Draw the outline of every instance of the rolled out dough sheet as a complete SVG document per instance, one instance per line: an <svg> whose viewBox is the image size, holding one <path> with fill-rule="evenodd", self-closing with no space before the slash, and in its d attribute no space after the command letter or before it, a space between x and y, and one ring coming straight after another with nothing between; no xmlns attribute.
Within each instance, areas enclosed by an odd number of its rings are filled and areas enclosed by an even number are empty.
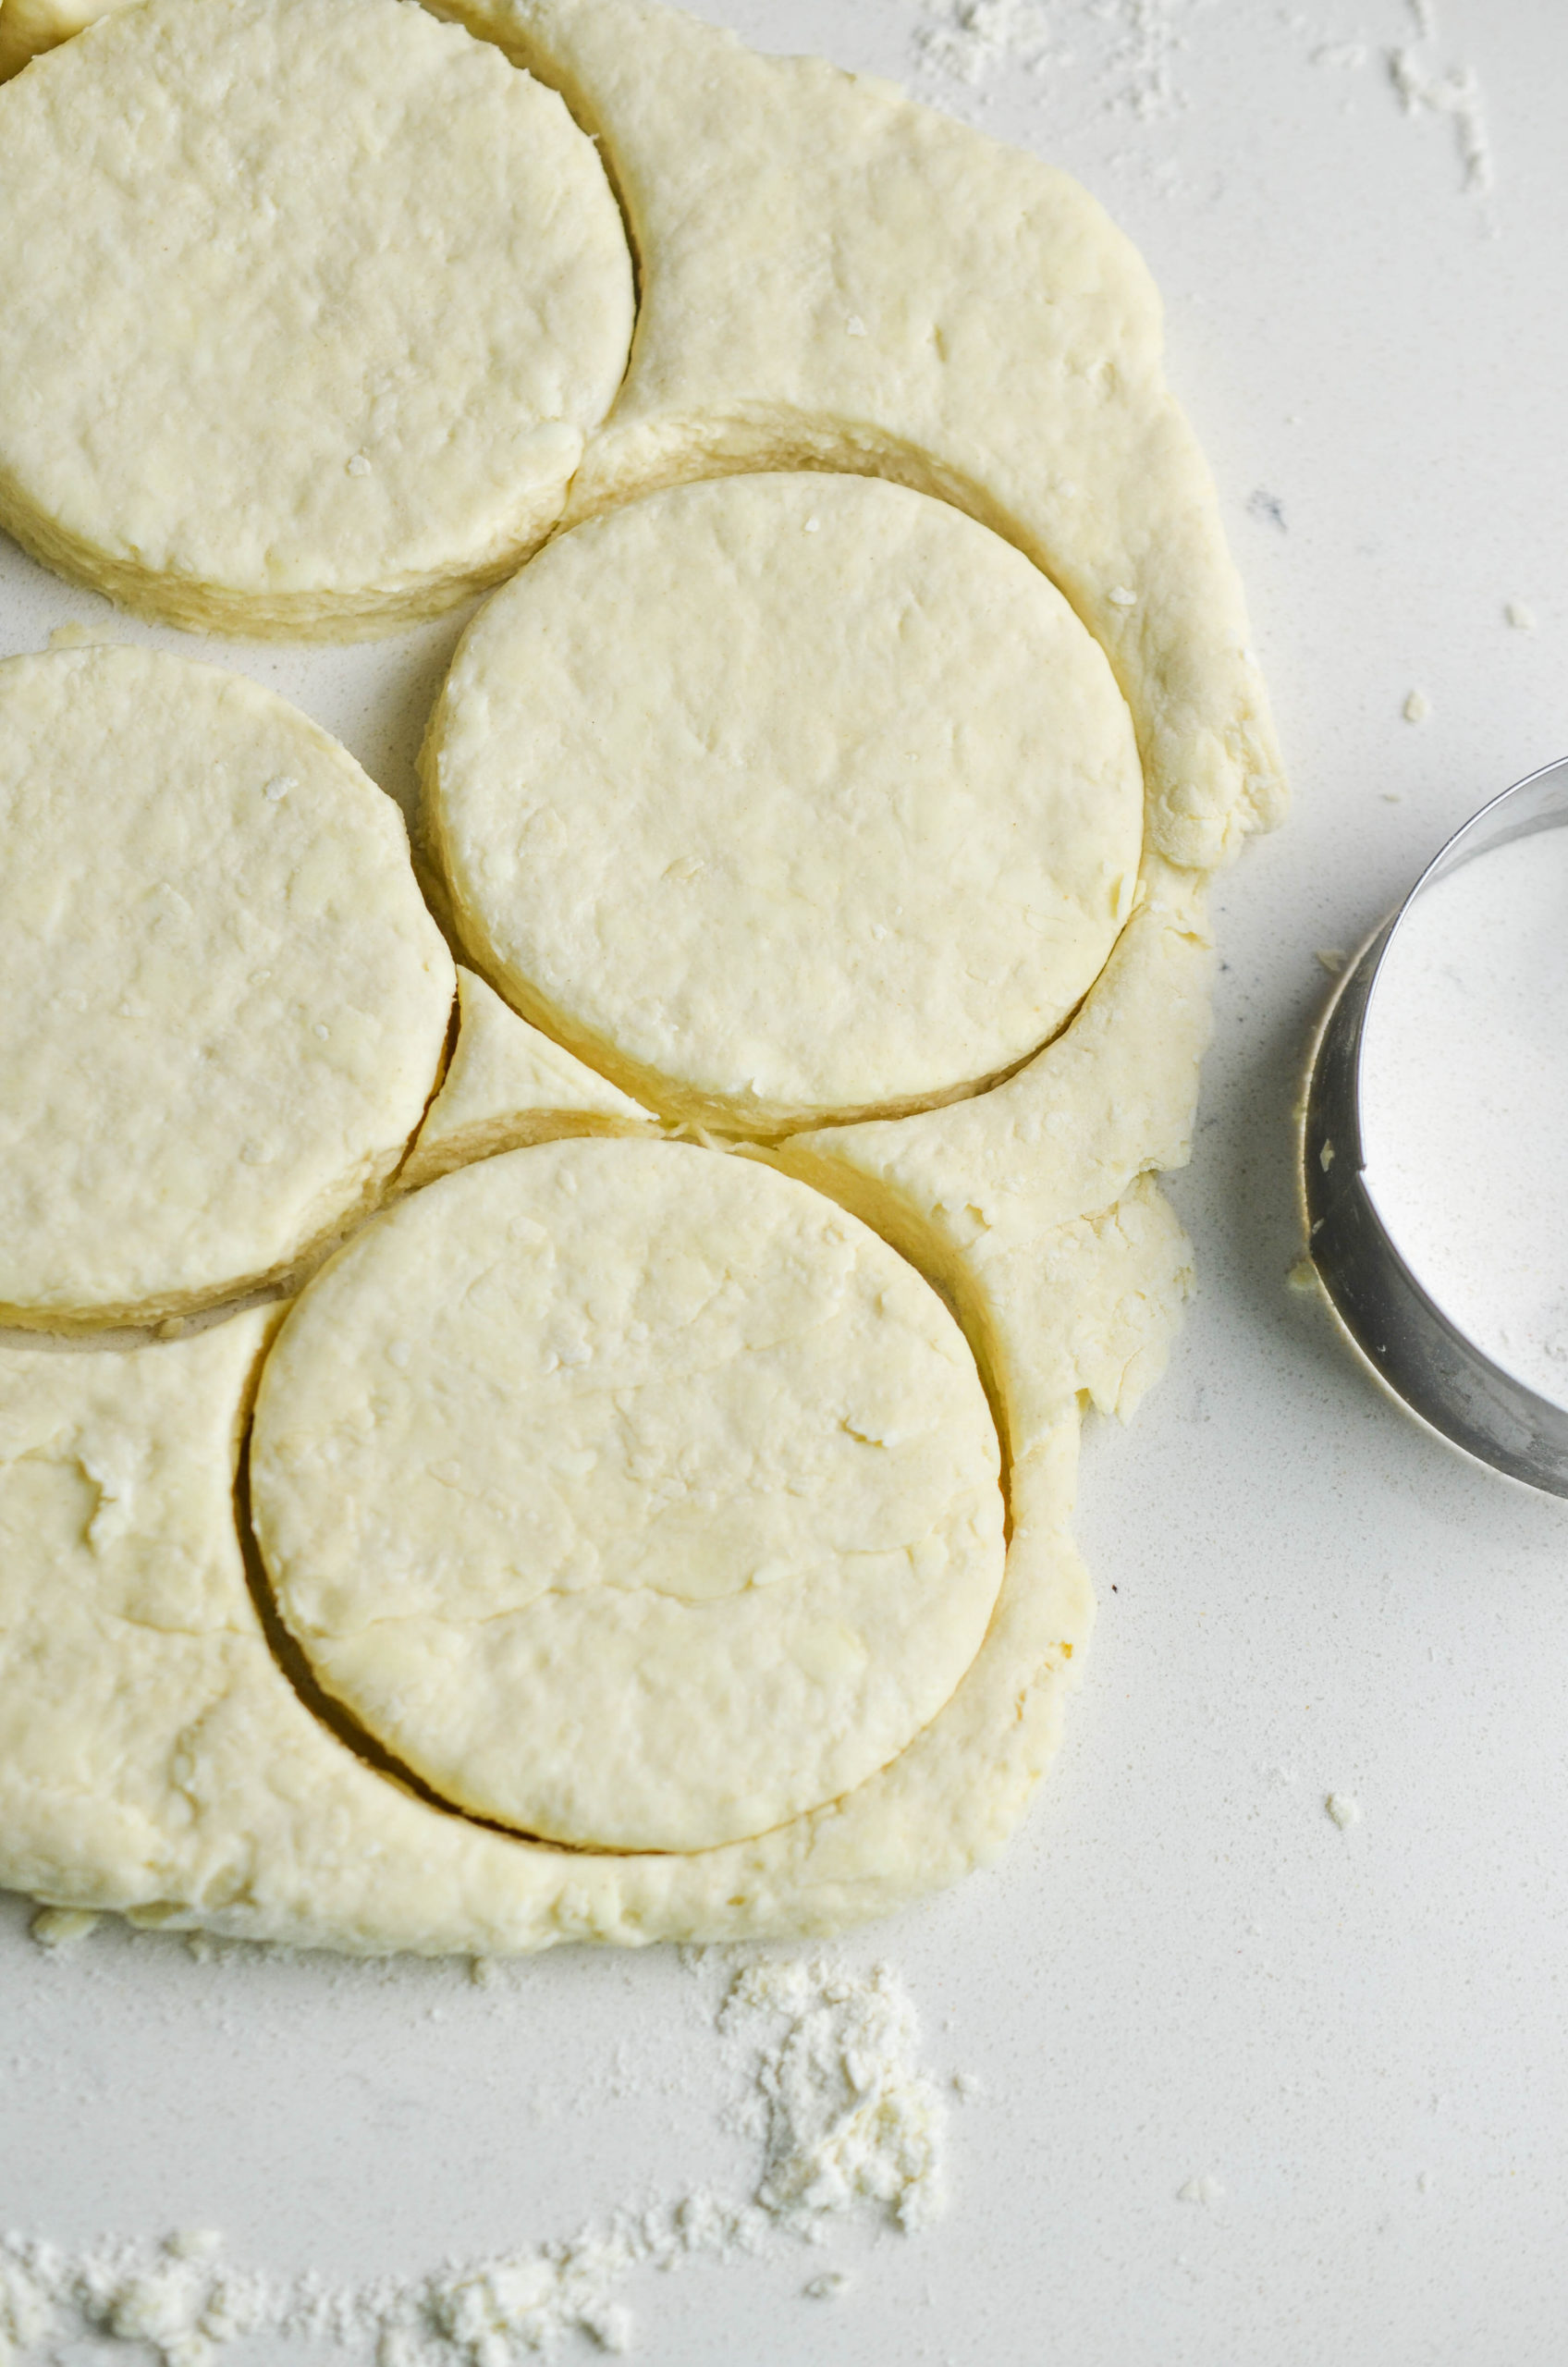
<svg viewBox="0 0 1568 2367"><path fill-rule="evenodd" d="M1186 1157L1210 985L1205 875L1280 812L1283 792L1266 702L1207 471L1163 380L1158 301L1138 259L1084 190L1033 159L817 61L755 57L729 36L647 0L449 0L446 7L563 94L579 127L598 141L638 254L640 312L624 382L601 426L589 426L564 515L572 527L690 481L759 470L887 479L949 503L1035 563L1100 649L1132 721L1143 779L1142 849L1130 914L1068 1024L1006 1081L917 1114L807 1125L768 1156L873 1224L945 1292L967 1331L1002 1445L1011 1527L1003 1577L984 1639L943 1706L883 1768L762 1835L663 1854L570 1849L487 1829L405 1791L304 1704L270 1645L246 1577L229 1481L266 1325L250 1315L166 1346L81 1353L0 1344L0 1878L59 1904L346 1948L502 1951L587 1936L622 1943L822 1932L887 1910L996 1855L1057 1743L1063 1696L1081 1670L1093 1600L1069 1536L1077 1429L1086 1404L1127 1414L1158 1369L1191 1278L1187 1246L1151 1175ZM460 1107L462 1037L526 1045L471 994L448 1084ZM525 1122L517 1074L476 1086L476 1102ZM615 1120L540 1083L538 1119ZM134 1576L153 1612L120 1618ZM446 1145L497 1147L459 1122Z"/></svg>

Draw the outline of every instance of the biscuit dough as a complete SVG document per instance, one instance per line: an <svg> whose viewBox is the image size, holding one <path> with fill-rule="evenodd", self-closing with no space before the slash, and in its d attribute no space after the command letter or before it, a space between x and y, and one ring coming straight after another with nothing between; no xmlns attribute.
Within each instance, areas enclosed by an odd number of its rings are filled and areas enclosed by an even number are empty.
<svg viewBox="0 0 1568 2367"><path fill-rule="evenodd" d="M325 1690L445 1799L543 1837L606 1849L698 1850L760 1833L849 1791L897 1755L949 1699L980 1646L1001 1578L1003 1511L996 1433L968 1345L934 1291L880 1239L817 1194L764 1167L688 1145L575 1141L494 1159L404 1202L340 1253L297 1304L266 1366L251 1453L252 1517L280 1611Z"/></svg>
<svg viewBox="0 0 1568 2367"><path fill-rule="evenodd" d="M304 1707L270 1649L249 1588L234 1521L233 1477L256 1363L276 1313L246 1313L189 1339L116 1352L0 1347L0 1880L57 1907L121 1910L135 1921L365 1953L510 1953L571 1941L732 1940L831 1932L875 1916L996 1858L1059 1740L1063 1697L1075 1681L1092 1621L1093 1595L1069 1535L1078 1420L1070 1404L1046 1446L1011 1474L1011 1532L1003 1587L982 1648L946 1707L891 1764L839 1800L756 1839L686 1855L573 1852L503 1834L428 1805L366 1763ZM1087 1244L1070 1290L1116 1293L1102 1247Z"/></svg>
<svg viewBox="0 0 1568 2367"><path fill-rule="evenodd" d="M176 624L240 632L354 632L428 612L510 570L556 521L587 434L607 411L625 364L632 321L631 267L619 215L597 155L557 96L509 66L496 48L395 0L141 0L37 61L0 94L0 217L29 227L0 243L0 523L46 563Z"/></svg>
<svg viewBox="0 0 1568 2367"><path fill-rule="evenodd" d="M821 467L889 475L946 497L1019 545L1058 586L1108 656L1136 727L1148 798L1147 845L1178 865L1211 868L1282 816L1285 790L1267 699L1208 470L1164 377L1160 300L1142 259L1094 199L1067 175L878 83L812 58L761 56L726 31L653 0L430 0L438 14L460 18L563 92L578 121L601 140L640 262L639 325L625 383L572 487L569 521L662 484L733 470Z"/></svg>
<svg viewBox="0 0 1568 2367"><path fill-rule="evenodd" d="M1055 583L1108 658L1136 731L1146 803L1135 908L1075 1017L1011 1078L947 1108L800 1131L767 1156L871 1220L942 1287L968 1330L1002 1441L1010 1528L1004 1578L983 1643L945 1705L890 1762L838 1797L754 1838L665 1854L568 1849L482 1826L408 1792L307 1708L272 1651L245 1578L229 1482L265 1324L243 1316L191 1340L116 1355L0 1348L0 1878L58 1906L349 1949L504 1952L571 1940L730 1939L834 1932L952 1880L998 1854L1058 1742L1062 1701L1082 1666L1093 1600L1069 1536L1078 1424L1088 1404L1125 1416L1158 1368L1191 1280L1188 1248L1149 1171L1186 1157L1210 979L1203 876L1282 809L1279 760L1211 484L1162 376L1158 300L1138 258L1086 193L1037 161L818 61L756 57L728 34L646 0L434 0L557 88L603 153L637 250L641 311L624 384L571 484L568 524L694 477L808 469L889 478L948 500L1012 544ZM131 1572L143 1588L134 1624L117 1616ZM529 1088L499 1090L515 1121Z"/></svg>
<svg viewBox="0 0 1568 2367"><path fill-rule="evenodd" d="M574 1134L635 1134L657 1132L657 1122L637 1103L511 1012L485 982L460 964L456 968L460 1027L447 1073L398 1181L410 1190L456 1168L506 1150Z"/></svg>
<svg viewBox="0 0 1568 2367"><path fill-rule="evenodd" d="M454 966L414 884L402 817L337 742L278 697L246 680L146 649L96 647L0 662L0 1320L55 1328L149 1320L217 1301L287 1269L371 1206L400 1159L435 1081L451 1006Z"/></svg>
<svg viewBox="0 0 1568 2367"><path fill-rule="evenodd" d="M116 6L128 5L128 0L0 0L0 82L19 71L32 57L67 39Z"/></svg>
<svg viewBox="0 0 1568 2367"><path fill-rule="evenodd" d="M460 645L425 746L428 827L464 938L526 1013L672 1115L745 1134L947 1098L1014 1064L1055 1033L1099 971L1131 907L1142 837L1142 784L1131 721L1104 656L1056 590L1021 554L949 505L874 478L761 473L668 490L558 537L484 609Z"/></svg>

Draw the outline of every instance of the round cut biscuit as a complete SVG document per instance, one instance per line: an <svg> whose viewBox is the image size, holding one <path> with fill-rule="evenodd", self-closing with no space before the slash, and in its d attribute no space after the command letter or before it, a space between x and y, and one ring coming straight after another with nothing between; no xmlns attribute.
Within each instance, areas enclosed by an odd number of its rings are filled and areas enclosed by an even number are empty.
<svg viewBox="0 0 1568 2367"><path fill-rule="evenodd" d="M253 1433L250 1478L256 1534L280 1611L325 1690L448 1802L547 1840L623 1851L695 1851L763 1832L849 1790L896 1757L948 1700L981 1645L1003 1575L998 1439L968 1344L930 1286L861 1222L769 1167L687 1145L597 1139L519 1150L449 1177L401 1203L342 1250L297 1303L264 1368Z"/></svg>
<svg viewBox="0 0 1568 2367"><path fill-rule="evenodd" d="M101 647L0 663L0 1318L42 1327L148 1320L202 1306L285 1269L367 1206L399 1161L438 1073L454 994L454 964L417 891L400 814L337 742L275 694L242 678L142 648Z"/></svg>
<svg viewBox="0 0 1568 2367"><path fill-rule="evenodd" d="M1005 1072L1053 1036L1095 980L1132 906L1142 840L1143 784L1131 721L1104 655L1047 578L1001 539L943 502L885 482L853 476L760 474L669 490L559 536L481 612L459 650L426 746L425 782L431 826L466 944L524 1014L667 1113L729 1133L766 1132L932 1105Z"/></svg>
<svg viewBox="0 0 1568 2367"><path fill-rule="evenodd" d="M631 267L620 216L596 151L559 99L486 43L398 0L141 0L41 59L0 95L0 216L26 231L0 241L0 522L44 561L174 622L245 632L354 632L432 610L513 568L557 517L588 431L605 416L623 373L633 317Z"/></svg>

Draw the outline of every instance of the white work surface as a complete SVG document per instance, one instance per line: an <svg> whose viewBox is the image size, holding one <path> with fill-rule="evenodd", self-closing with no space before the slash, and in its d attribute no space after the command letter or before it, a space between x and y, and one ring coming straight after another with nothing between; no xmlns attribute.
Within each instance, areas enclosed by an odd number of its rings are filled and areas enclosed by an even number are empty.
<svg viewBox="0 0 1568 2367"><path fill-rule="evenodd" d="M1287 1272L1298 1253L1291 1118L1305 1047L1329 985L1316 950L1354 948L1464 816L1517 776L1568 751L1566 12L1546 0L1439 0L1427 34L1403 0L1049 0L1038 67L1004 64L974 84L919 72L917 0L705 0L751 39L895 77L1080 175L1143 249L1167 298L1171 374L1216 472L1296 791L1292 819L1219 885L1219 998L1194 1165L1173 1192L1195 1241L1201 1290L1166 1379L1125 1433L1096 1423L1086 1444L1078 1526L1100 1595L1099 1628L1061 1757L1000 1867L834 1953L897 1966L920 2007L929 2067L978 2074L980 2092L951 2103L948 2215L915 2236L848 2223L826 2252L795 2245L626 2285L646 2367L1033 2367L1532 2366L1568 2356L1568 1504L1532 1495L1450 1453L1384 1399ZM195 2225L223 2229L234 2261L342 2282L567 2236L627 2200L755 2177L755 2145L721 2125L734 2080L701 1981L673 1956L559 1951L477 1989L464 1967L217 1954L105 1925L70 1956L34 1947L25 1902L0 1901L0 2223L70 2244ZM398 793L456 628L347 653L213 648L314 712ZM0 549L0 648L32 648L59 622L107 611ZM1400 104L1389 53L1430 84L1467 67L1479 94L1492 186L1467 186L1463 119ZM273 2336L227 2353L238 2362L316 2357ZM1329 1792L1354 1795L1361 1819L1342 1830L1324 1812ZM840 2299L803 2297L824 2268L849 2273Z"/></svg>

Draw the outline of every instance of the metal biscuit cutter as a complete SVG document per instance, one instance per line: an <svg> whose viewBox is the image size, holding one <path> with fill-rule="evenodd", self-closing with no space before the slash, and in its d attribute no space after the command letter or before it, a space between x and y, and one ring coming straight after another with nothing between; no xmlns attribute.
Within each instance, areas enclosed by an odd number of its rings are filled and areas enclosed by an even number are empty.
<svg viewBox="0 0 1568 2367"><path fill-rule="evenodd" d="M1362 1050L1385 956L1406 914L1438 881L1510 841L1568 826L1568 758L1524 779L1486 805L1448 841L1403 902L1346 966L1314 1042L1302 1134L1301 1166L1310 1257L1343 1327L1379 1379L1424 1422L1472 1456L1535 1488L1568 1498L1568 1410L1541 1396L1492 1361L1455 1323L1413 1273L1386 1228L1366 1183L1361 1118Z"/></svg>

